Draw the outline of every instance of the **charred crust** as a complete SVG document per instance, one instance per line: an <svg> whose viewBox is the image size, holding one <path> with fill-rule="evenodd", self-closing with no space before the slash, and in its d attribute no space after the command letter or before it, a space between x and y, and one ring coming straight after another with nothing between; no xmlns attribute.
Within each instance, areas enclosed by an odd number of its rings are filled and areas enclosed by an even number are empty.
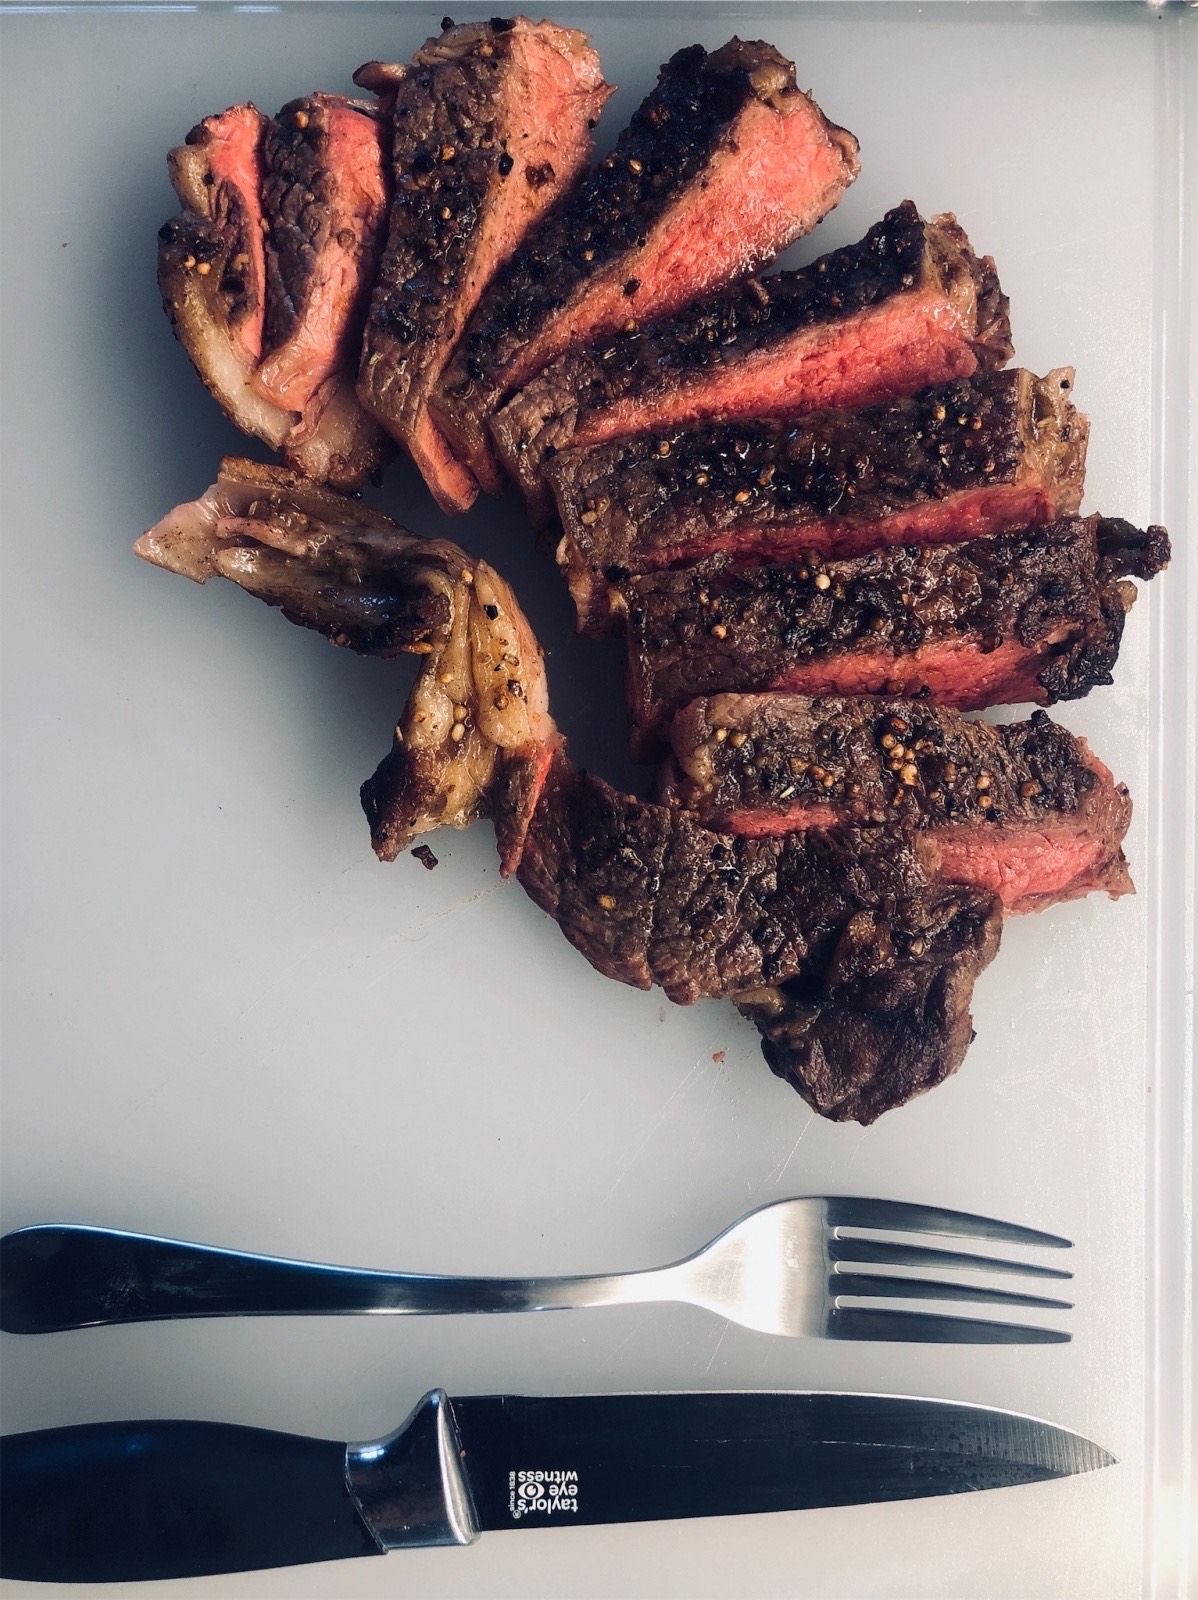
<svg viewBox="0 0 1198 1600"><path fill-rule="evenodd" d="M500 187L513 175L535 193L560 183L551 160L527 160L507 149L511 113L509 75L528 50L530 25L521 18L460 26L427 43L416 56L415 67L395 84L392 110L395 187L387 242L378 272L368 320L359 385L365 403L400 439L411 429L458 342L472 300L464 297L479 243L479 228ZM603 93L596 60L580 35L562 35L576 41L579 64L578 92L600 102ZM571 143L563 151L570 162L582 155Z"/></svg>
<svg viewBox="0 0 1198 1600"><path fill-rule="evenodd" d="M827 973L816 978L796 978L738 999L739 1009L759 1027L766 1063L823 1117L865 1124L942 1082L957 1069L973 1037L969 1005L975 978L996 953L1001 933L1001 908L992 896L965 889L947 891L893 917L863 914L846 931Z"/></svg>
<svg viewBox="0 0 1198 1600"><path fill-rule="evenodd" d="M259 294L249 274L233 266L246 254L249 219L240 197L234 188L223 184L216 194L213 218L201 217L189 212L167 221L159 230L159 287L168 306L178 286L191 283L197 267L208 269L204 295L219 304L219 320L234 330L259 309Z"/></svg>
<svg viewBox="0 0 1198 1600"><path fill-rule="evenodd" d="M978 375L872 407L811 413L796 420L767 420L652 432L592 448L561 451L545 468L575 561L601 570L614 561L639 571L692 559L727 529L752 530L839 517L871 523L917 505L977 489L1015 483L1030 456L1029 435L1043 436L1053 423L1030 414L1036 394L1027 375L1018 369Z"/></svg>
<svg viewBox="0 0 1198 1600"><path fill-rule="evenodd" d="M380 861L394 861L407 847L414 832L419 832L423 820L439 798L442 772L440 762L430 752L412 751L397 743L382 760L374 774L360 786L360 801L370 829L372 848Z"/></svg>
<svg viewBox="0 0 1198 1600"><path fill-rule="evenodd" d="M936 280L955 296L957 279L967 278L976 310L973 330L964 330L983 368L1001 365L1011 354L1006 304L990 258L978 259L953 217L926 222L909 200L887 213L859 242L828 254L808 267L763 278L751 276L668 317L652 320L631 333L617 334L558 359L496 417L491 428L505 461L528 494L536 496L540 467L550 451L568 447L575 431L586 419L627 398L650 399L706 372L714 373L819 325L835 326L897 296L924 290Z"/></svg>
<svg viewBox="0 0 1198 1600"><path fill-rule="evenodd" d="M266 236L267 295L264 348L274 350L291 338L302 316L304 295L317 258L327 244L336 184L327 162L328 110L320 97L312 96L290 101L266 128L263 141L264 179L262 197L264 214L271 226Z"/></svg>
<svg viewBox="0 0 1198 1600"><path fill-rule="evenodd" d="M502 388L492 382L539 327L566 304L582 282L641 244L668 203L695 178L746 101L795 92L793 66L768 45L734 40L712 55L696 44L680 50L662 67L656 87L633 115L610 154L599 162L495 281L466 337L452 377L459 392L464 381L491 386L497 399Z"/></svg>
<svg viewBox="0 0 1198 1600"><path fill-rule="evenodd" d="M508 30L469 28L472 46L436 63L435 73L414 73L399 83L395 100L393 166L396 177L388 241L381 263L370 313L371 323L388 340L381 348L387 374L371 382L413 384L418 372L408 373L409 351L419 365L429 348L456 338L455 317L463 276L471 259L481 206L491 185L513 167L512 157L502 148L491 65L507 60L513 46ZM484 30L491 54L478 54Z"/></svg>
<svg viewBox="0 0 1198 1600"><path fill-rule="evenodd" d="M846 827L767 840L724 837L699 826L685 812L636 801L561 765L552 776L534 818L518 873L525 888L599 971L641 988L657 982L678 1002L718 996L733 998L761 1027L769 1057L825 1115L868 1120L954 1070L970 1038L968 1006L974 978L997 949L1001 911L991 896L936 885L915 839Z"/></svg>
<svg viewBox="0 0 1198 1600"><path fill-rule="evenodd" d="M812 551L801 565L748 565L717 556L690 569L629 577L616 587L627 633L635 715L648 729L665 711L702 695L767 689L792 665L855 652L885 659L910 654L937 642L975 641L982 650L1008 639L1045 654L1039 680L1046 703L1078 697L1110 679L1132 590L1117 577L1128 570L1149 578L1167 557L1168 541L1161 528L1142 533L1129 524L1099 518L1066 518L1043 526L955 545L889 548L845 561L826 561Z"/></svg>
<svg viewBox="0 0 1198 1600"><path fill-rule="evenodd" d="M727 695L693 703L675 718L671 733L675 759L667 794L714 825L727 826L735 812L831 807L840 818L858 825L896 824L923 829L958 823L1033 823L1081 813L1099 781L1090 756L1074 735L1041 712L1024 721L997 727L924 702L910 700Z"/></svg>
<svg viewBox="0 0 1198 1600"><path fill-rule="evenodd" d="M418 584L405 584L402 578L377 573L371 583L354 565L341 572L327 571L327 592L352 595L352 613L331 607L327 617L307 593L300 592L292 599L284 560L279 561L278 589L265 585L254 592L267 603L278 607L288 621L321 634L332 643L357 654L391 658L427 648L428 641L438 636L449 622L449 606L444 594L431 594Z"/></svg>
<svg viewBox="0 0 1198 1600"><path fill-rule="evenodd" d="M1123 519L1099 517L1096 521L1096 539L1101 570L1106 579L1133 577L1148 581L1168 565L1171 555L1171 547L1167 531L1159 525L1151 525L1143 531Z"/></svg>

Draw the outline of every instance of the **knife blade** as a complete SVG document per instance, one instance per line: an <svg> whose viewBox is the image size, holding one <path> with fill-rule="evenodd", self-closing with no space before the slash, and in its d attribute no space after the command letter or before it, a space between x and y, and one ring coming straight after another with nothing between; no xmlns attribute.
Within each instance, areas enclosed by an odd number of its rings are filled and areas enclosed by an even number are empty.
<svg viewBox="0 0 1198 1600"><path fill-rule="evenodd" d="M482 1531L739 1514L910 1499L1031 1483L1101 1468L1115 1459L1087 1438L1017 1413L929 1399L816 1392L715 1392L558 1397L472 1396L453 1399L434 1389L393 1434L362 1444L346 1444L230 1425L187 1421L108 1423L14 1435L0 1441L0 1576L47 1581L124 1581L192 1576L377 1554L404 1547L471 1543Z"/></svg>

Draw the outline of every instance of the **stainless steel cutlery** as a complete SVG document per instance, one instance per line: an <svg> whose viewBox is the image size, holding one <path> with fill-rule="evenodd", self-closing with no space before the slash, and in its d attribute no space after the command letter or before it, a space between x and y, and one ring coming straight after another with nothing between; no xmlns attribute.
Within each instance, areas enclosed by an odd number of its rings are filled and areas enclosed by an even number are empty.
<svg viewBox="0 0 1198 1600"><path fill-rule="evenodd" d="M385 1553L401 1546L466 1544L490 1529L668 1519L869 1503L1031 1483L1107 1466L1114 1458L1086 1439L1032 1417L938 1400L810 1392L588 1395L567 1397L471 1396L454 1400L434 1389L394 1433L357 1445L200 1421L115 1422L7 1436L0 1454L0 1573L11 1578L89 1582L183 1577ZM263 1256L96 1227L57 1225L28 1227L0 1239L0 1327L25 1334L148 1320L238 1315L413 1314L525 1311L665 1301L687 1302L766 1334L939 1343L1051 1343L1069 1339L1059 1320L1071 1303L1044 1288L1072 1276L1045 1254L1069 1247L1065 1238L996 1219L909 1203L830 1196L789 1199L752 1211L694 1253L665 1267L614 1274L529 1278L455 1277L357 1269ZM1033 1320L947 1314L936 1306L955 1303L979 1313L1017 1307Z"/></svg>
<svg viewBox="0 0 1198 1600"><path fill-rule="evenodd" d="M697 1305L751 1329L774 1335L920 1342L1051 1343L1069 1340L1058 1319L1071 1302L1040 1290L1050 1280L1068 1280L1072 1273L1048 1262L914 1242L914 1237L948 1237L1057 1252L1070 1241L1031 1228L970 1214L901 1202L849 1197L805 1197L777 1202L753 1211L691 1255L664 1267L622 1273L563 1277L452 1277L350 1268L283 1259L93 1227L37 1225L0 1240L0 1327L24 1334L145 1320L239 1315L426 1314L532 1311L673 1301ZM1015 1307L1036 1315L1031 1321L947 1314L932 1307L950 1303L983 1312Z"/></svg>

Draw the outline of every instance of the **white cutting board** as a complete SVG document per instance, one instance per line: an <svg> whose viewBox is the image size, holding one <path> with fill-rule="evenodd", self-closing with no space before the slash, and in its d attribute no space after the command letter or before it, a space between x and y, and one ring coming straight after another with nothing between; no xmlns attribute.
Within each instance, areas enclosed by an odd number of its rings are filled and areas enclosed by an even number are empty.
<svg viewBox="0 0 1198 1600"><path fill-rule="evenodd" d="M729 1521L489 1535L473 1548L193 1583L195 1596L820 1596L824 1600L1120 1600L1140 1594L1144 1495L1146 1089L1169 1017L1152 996L1162 909L1155 858L1160 674L1182 670L1156 596L1131 613L1116 686L1061 710L1138 798L1128 849L1140 897L1074 904L1008 924L1000 957L976 988L976 1041L957 1079L866 1130L819 1121L762 1063L756 1032L723 1003L679 1009L596 976L514 883L500 883L490 829L432 838L440 869L373 859L356 789L384 752L408 681L403 669L336 652L227 586L192 587L132 559L134 535L210 482L221 452L257 452L222 420L171 337L154 290L155 229L174 209L163 157L200 116L249 96L268 111L309 88L344 90L362 60L406 57L439 24L440 8L317 5L57 9L3 15L3 489L6 860L2 1225L79 1220L345 1263L433 1271L555 1273L647 1266L684 1254L748 1208L791 1193L860 1192L966 1208L1065 1232L1077 1242L1072 1345L993 1349L773 1341L688 1308L646 1307L519 1318L274 1320L155 1325L2 1342L5 1431L119 1417L196 1416L353 1439L384 1432L434 1383L456 1392L825 1387L945 1396L1035 1413L1097 1439L1120 1465L1084 1479L946 1500ZM1134 7L803 6L561 5L553 17L591 30L618 92L600 130L609 142L675 47L764 35L797 60L799 82L861 139L862 177L795 260L850 242L902 197L957 215L1010 292L1017 358L1038 371L1072 361L1092 428L1087 504L1143 522L1161 515L1160 371L1173 16ZM623 754L619 648L574 640L564 585L534 546L511 496L449 526L409 470L395 468L377 502L418 530L450 533L511 577L546 647L554 709L581 764L644 785Z"/></svg>

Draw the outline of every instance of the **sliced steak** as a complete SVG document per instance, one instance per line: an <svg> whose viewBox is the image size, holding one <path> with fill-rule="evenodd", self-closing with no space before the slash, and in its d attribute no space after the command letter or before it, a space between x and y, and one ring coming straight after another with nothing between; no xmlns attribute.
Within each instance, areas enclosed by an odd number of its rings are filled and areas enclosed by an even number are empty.
<svg viewBox="0 0 1198 1600"><path fill-rule="evenodd" d="M253 382L258 392L281 408L304 413L323 383L344 370L356 371L358 348L385 223L389 187L384 159L384 128L374 105L331 95L315 94L290 102L268 127L264 141L263 213L269 230L266 236L267 292L264 357Z"/></svg>
<svg viewBox="0 0 1198 1600"><path fill-rule="evenodd" d="M376 850L383 859L392 859L421 833L440 826L466 827L481 816L493 816L505 871L513 867L558 738L549 715L542 653L508 587L486 563L472 563L449 541L418 539L380 512L327 491L285 470L228 457L215 483L196 501L180 506L139 539L134 549L141 558L199 582L222 575L340 647L387 659L410 653L420 659L420 672L395 732L392 750L362 792Z"/></svg>
<svg viewBox="0 0 1198 1600"><path fill-rule="evenodd" d="M384 155L384 129L376 104L316 93L289 103L268 126L263 143L267 284L264 356L253 381L261 396L300 415L285 441L284 460L305 475L350 489L381 469L392 452L385 435L357 403L354 382L367 304L382 245L390 187Z"/></svg>
<svg viewBox="0 0 1198 1600"><path fill-rule="evenodd" d="M185 144L169 152L167 170L184 211L159 230L158 283L170 324L202 379L235 425L280 449L295 421L292 413L257 394L252 381L262 355L266 304L266 273L261 192L263 173L262 147L268 120L250 103L205 119L189 132Z"/></svg>
<svg viewBox="0 0 1198 1600"><path fill-rule="evenodd" d="M909 200L892 210L859 241L796 271L745 280L628 334L617 334L559 357L492 419L491 432L501 459L540 524L552 515L552 497L542 479L543 463L561 450L717 418L724 421L837 407L859 407L1004 364L1012 353L1007 303L990 257L979 259L951 214L925 221Z"/></svg>
<svg viewBox="0 0 1198 1600"><path fill-rule="evenodd" d="M883 916L868 912L851 920L825 973L819 978L799 977L761 988L737 998L739 1010L759 1028L767 1064L824 1118L867 1124L941 1082L958 1067L973 1037L969 1008L976 977L996 953L1002 920L998 901L978 891L946 886L924 900L918 923L896 928Z"/></svg>
<svg viewBox="0 0 1198 1600"><path fill-rule="evenodd" d="M1142 532L1120 519L1066 518L1047 525L955 545L893 547L848 560L785 566L750 566L720 556L691 569L629 577L617 586L628 635L627 685L635 748L646 754L663 735L671 713L694 699L719 693L780 689L807 695L881 694L930 697L935 703L968 710L1004 703L1054 704L1109 682L1135 588L1126 577L1151 578L1168 563L1169 539L1159 526Z"/></svg>
<svg viewBox="0 0 1198 1600"><path fill-rule="evenodd" d="M382 212L378 125L368 111L336 96L315 95L293 103L274 124L250 105L235 107L198 125L168 158L171 177L186 211L159 230L159 284L171 324L197 369L234 424L282 451L289 466L313 479L352 489L379 470L391 451L387 439L356 403L351 373Z"/></svg>
<svg viewBox="0 0 1198 1600"><path fill-rule="evenodd" d="M698 45L680 51L663 67L657 84L611 152L499 274L484 298L433 400L433 411L455 454L488 489L498 490L503 484L486 425L499 405L553 358L600 335L670 311L769 260L831 210L857 172L857 140L825 119L818 107L795 87L794 67L769 45L734 40L710 55Z"/></svg>
<svg viewBox="0 0 1198 1600"><path fill-rule="evenodd" d="M762 836L847 824L928 831L936 838L943 879L997 893L1008 912L1025 912L1101 890L1114 897L1134 891L1121 846L1132 816L1130 796L1081 740L1038 710L1029 720L998 727L922 701L764 695L723 695L693 702L675 717L671 729L672 761L664 771L662 799L694 813L704 825L723 832Z"/></svg>
<svg viewBox="0 0 1198 1600"><path fill-rule="evenodd" d="M419 51L407 72L372 64L358 72L356 81L391 95L396 186L386 250L370 306L358 384L363 403L412 456L444 511L463 510L472 502L478 488L469 470L458 464L428 412L428 400L484 290L556 199L567 189L592 152L591 130L609 92L585 34L518 17L446 28Z"/></svg>
<svg viewBox="0 0 1198 1600"><path fill-rule="evenodd" d="M1021 369L981 374L863 410L831 410L802 417L658 432L559 453L545 468L564 528L558 554L586 632L604 628L610 575L687 565L718 552L759 561L783 561L805 552L849 556L881 546L958 541L1044 521L1079 508L1089 425L1070 403L1073 370L1064 368L1040 379Z"/></svg>
<svg viewBox="0 0 1198 1600"><path fill-rule="evenodd" d="M997 950L1002 912L993 896L936 882L934 849L920 836L846 827L764 838L726 837L705 828L684 812L635 800L593 777L577 773L559 755L542 793L517 870L523 886L599 972L642 989L658 983L675 1002L688 1003L702 997L736 998L763 1028L767 1058L824 1115L868 1121L955 1071L972 1036L968 1010L974 979ZM785 1037L771 1006L778 985L793 986Z"/></svg>

